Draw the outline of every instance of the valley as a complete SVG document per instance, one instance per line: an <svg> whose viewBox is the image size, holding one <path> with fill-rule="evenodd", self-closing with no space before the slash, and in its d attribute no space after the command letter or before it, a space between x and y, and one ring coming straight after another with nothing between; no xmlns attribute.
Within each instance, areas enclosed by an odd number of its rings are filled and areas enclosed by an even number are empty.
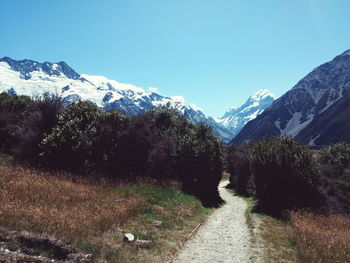
<svg viewBox="0 0 350 263"><path fill-rule="evenodd" d="M130 84L125 84L99 76L80 75L65 63L41 63L26 59L17 61L6 57L0 60L0 144L1 154L0 177L0 261L5 262L126 262L243 262L247 263L276 262L296 263L307 262L338 263L349 262L349 191L350 139L348 131L348 105L350 85L350 51L346 52L315 69L284 95L277 99L270 91L262 89L251 95L242 106L228 110L221 118L208 117L199 108L186 104L182 96L166 97L153 90L148 91ZM325 240L334 240L330 246ZM56 253L62 250L65 256Z"/></svg>

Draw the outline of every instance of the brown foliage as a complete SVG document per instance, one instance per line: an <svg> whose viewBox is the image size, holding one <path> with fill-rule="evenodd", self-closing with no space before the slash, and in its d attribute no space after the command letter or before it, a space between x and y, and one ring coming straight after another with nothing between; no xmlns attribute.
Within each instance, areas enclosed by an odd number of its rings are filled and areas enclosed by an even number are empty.
<svg viewBox="0 0 350 263"><path fill-rule="evenodd" d="M110 229L117 224L121 224L135 214L141 202L140 198L131 194L128 196L121 196L114 188L103 183L93 184L86 182L78 182L67 179L67 175L63 174L56 176L50 176L44 173L22 168L15 168L0 164L0 224L15 229L25 229L37 232L45 232L55 235L64 240L70 242L89 236L97 235Z"/></svg>
<svg viewBox="0 0 350 263"><path fill-rule="evenodd" d="M303 262L333 263L350 263L350 217L348 216L334 215L326 216L300 212L293 212L291 215L292 224L298 236L298 248Z"/></svg>

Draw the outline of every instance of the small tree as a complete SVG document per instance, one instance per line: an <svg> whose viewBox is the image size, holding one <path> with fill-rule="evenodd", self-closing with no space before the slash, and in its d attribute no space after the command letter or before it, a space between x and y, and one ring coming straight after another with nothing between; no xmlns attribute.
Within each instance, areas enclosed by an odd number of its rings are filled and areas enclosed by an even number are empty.
<svg viewBox="0 0 350 263"><path fill-rule="evenodd" d="M286 136L275 139L264 138L254 144L251 150L251 167L254 178L256 193L256 197L259 201L259 206L266 211L279 214L286 209L291 209L299 207L308 207L313 206L318 199L316 188L318 182L319 176L318 170L313 158L311 151L305 146L299 143L290 137Z"/></svg>
<svg viewBox="0 0 350 263"><path fill-rule="evenodd" d="M86 101L70 104L63 113L59 116L57 125L43 140L41 144L42 152L42 156L49 165L59 168L65 168L77 170L83 170L92 165L93 161L92 158L95 144L101 133L101 128L99 124L102 115L102 111L94 104Z"/></svg>
<svg viewBox="0 0 350 263"><path fill-rule="evenodd" d="M220 143L214 135L212 131L207 125L199 124L180 138L178 146L177 157L177 171L183 184L184 190L190 193L197 195L205 205L210 206L218 205L222 201L219 196L217 187L221 179L223 166L223 160L222 147Z"/></svg>

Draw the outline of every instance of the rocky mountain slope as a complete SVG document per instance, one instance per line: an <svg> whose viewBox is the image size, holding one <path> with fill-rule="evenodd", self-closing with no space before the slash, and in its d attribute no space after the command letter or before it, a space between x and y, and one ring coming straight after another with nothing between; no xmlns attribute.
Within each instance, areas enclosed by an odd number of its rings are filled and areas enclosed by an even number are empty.
<svg viewBox="0 0 350 263"><path fill-rule="evenodd" d="M318 67L301 80L290 90L277 100L259 116L255 119L249 122L242 130L232 141L233 144L238 144L249 141L256 140L264 136L273 137L285 134L289 134L303 143L311 145L326 145L331 143L343 141L350 142L350 49L330 61Z"/></svg>
<svg viewBox="0 0 350 263"><path fill-rule="evenodd" d="M196 123L203 123L212 127L214 131L223 141L227 142L233 138L233 134L230 130L216 122L213 118L207 116L200 110L193 106L187 105L182 97L176 96L171 98L163 96L152 89L148 92L141 88L131 84L126 84L111 80L101 76L81 75L76 72L64 62L53 63L47 62L41 63L30 60L22 60L18 61L5 57L0 60L0 91L6 91L13 94L33 96L42 94L46 92L54 93L62 96L65 103L68 103L80 100L89 100L101 107L108 109L116 109L121 111L128 115L135 115L157 107L168 107L176 109L183 113L188 119Z"/></svg>
<svg viewBox="0 0 350 263"><path fill-rule="evenodd" d="M269 90L263 89L258 91L248 98L248 100L241 106L237 108L232 108L228 111L220 118L216 119L218 123L222 124L225 127L231 131L234 135L234 136L238 134L245 125L245 124L254 119L260 114L268 107L272 104L275 99L275 97Z"/></svg>

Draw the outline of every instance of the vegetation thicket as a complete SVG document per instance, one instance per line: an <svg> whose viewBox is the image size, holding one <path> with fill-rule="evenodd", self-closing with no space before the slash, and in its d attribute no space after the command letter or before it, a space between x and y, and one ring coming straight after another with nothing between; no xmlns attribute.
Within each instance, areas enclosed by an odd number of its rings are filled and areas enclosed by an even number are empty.
<svg viewBox="0 0 350 263"><path fill-rule="evenodd" d="M342 143L337 143L324 148L319 151L317 158L319 164L322 177L322 189L327 201L326 205L329 211L334 213L349 213L350 211L350 144Z"/></svg>
<svg viewBox="0 0 350 263"><path fill-rule="evenodd" d="M145 177L154 179L159 182L173 180L181 182L183 190L200 198L205 205L212 206L218 205L221 200L218 193L217 187L221 177L223 159L221 143L217 139L210 128L202 124L194 124L189 121L178 111L164 108L152 110L137 116L129 117L117 111L106 111L87 101L72 103L64 108L60 98L48 94L34 99L24 96L12 96L3 92L0 96L0 148L2 152L12 155L16 160L33 166L50 170L66 170L80 175L98 177L102 176L114 181L122 181L127 182L134 181L139 177Z"/></svg>
<svg viewBox="0 0 350 263"><path fill-rule="evenodd" d="M250 163L255 189L255 196L259 201L259 207L268 212L280 212L287 209L291 209L309 207L314 207L320 198L317 192L317 188L319 177L318 170L311 151L305 146L299 143L290 137L286 136L275 139L264 138L253 145L250 152Z"/></svg>
<svg viewBox="0 0 350 263"><path fill-rule="evenodd" d="M229 162L230 172L232 173L231 184L239 193L255 197L258 201L258 206L262 211L278 215L282 214L284 210L315 206L320 199L317 189L319 179L319 175L316 163L313 158L312 153L307 147L287 136L283 136L275 139L264 138L252 144L230 147L229 152L231 157Z"/></svg>
<svg viewBox="0 0 350 263"><path fill-rule="evenodd" d="M312 150L289 137L284 136L274 139L264 138L256 142L239 146L228 146L228 169L231 174L230 183L237 193L252 197L257 203L255 211L279 216L284 215L289 215L290 222L295 234L284 233L284 236L291 236L293 242L298 250L299 257L302 262L318 262L323 263L350 262L349 254L350 248L349 218L350 196L350 145L345 143L339 143L317 150ZM266 216L262 219L265 233L270 232L279 224L277 220ZM271 235L264 234L265 242L271 242ZM282 237L277 243L282 243ZM271 225L263 222L270 221Z"/></svg>

